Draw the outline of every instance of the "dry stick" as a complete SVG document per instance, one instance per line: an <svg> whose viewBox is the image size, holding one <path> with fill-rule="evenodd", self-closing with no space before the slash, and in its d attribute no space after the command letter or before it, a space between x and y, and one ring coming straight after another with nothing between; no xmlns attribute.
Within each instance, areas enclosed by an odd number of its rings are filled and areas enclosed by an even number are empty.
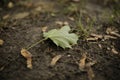
<svg viewBox="0 0 120 80"><path fill-rule="evenodd" d="M45 38L41 40L40 40L37 42L31 45L27 48L25 49L28 50L42 42L48 39L49 38ZM1 67L0 66L0 71L1 71L8 65L12 62L19 58L19 56L17 56L17 57L6 64Z"/></svg>
<svg viewBox="0 0 120 80"><path fill-rule="evenodd" d="M43 38L45 39L40 40L37 42L31 45L27 48L25 49L28 50L42 42L46 40L47 40L47 38Z"/></svg>

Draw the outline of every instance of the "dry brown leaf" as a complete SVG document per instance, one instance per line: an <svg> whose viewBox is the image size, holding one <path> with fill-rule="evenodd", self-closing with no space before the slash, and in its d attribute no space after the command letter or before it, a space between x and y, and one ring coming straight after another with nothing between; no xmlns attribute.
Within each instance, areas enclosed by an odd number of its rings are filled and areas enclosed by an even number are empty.
<svg viewBox="0 0 120 80"><path fill-rule="evenodd" d="M50 66L54 66L57 62L62 56L63 55L55 55L57 56L53 57L52 62L51 60Z"/></svg>
<svg viewBox="0 0 120 80"><path fill-rule="evenodd" d="M25 58L27 59L27 68L32 69L32 54L28 51L26 49L22 49L21 51L21 55Z"/></svg>
<svg viewBox="0 0 120 80"><path fill-rule="evenodd" d="M92 66L97 63L95 62L97 61L94 61L90 62L86 64L86 68L89 80L94 80L92 79L96 76L95 75L91 67Z"/></svg>
<svg viewBox="0 0 120 80"><path fill-rule="evenodd" d="M98 62L96 61L91 61L93 62L88 62L86 65L86 67L92 66Z"/></svg>
<svg viewBox="0 0 120 80"><path fill-rule="evenodd" d="M48 27L46 26L44 27L42 27L42 31L45 32L46 32L46 31Z"/></svg>
<svg viewBox="0 0 120 80"><path fill-rule="evenodd" d="M79 62L79 68L81 71L85 71L85 66L86 62L85 62L87 57L86 54L83 54L82 57Z"/></svg>
<svg viewBox="0 0 120 80"><path fill-rule="evenodd" d="M88 79L90 80L94 80L92 79L96 76L95 75L91 67L89 66L87 69Z"/></svg>
<svg viewBox="0 0 120 80"><path fill-rule="evenodd" d="M3 45L4 41L0 39L0 45Z"/></svg>
<svg viewBox="0 0 120 80"><path fill-rule="evenodd" d="M21 19L26 17L31 13L27 12L24 12L16 14L13 18L16 19Z"/></svg>

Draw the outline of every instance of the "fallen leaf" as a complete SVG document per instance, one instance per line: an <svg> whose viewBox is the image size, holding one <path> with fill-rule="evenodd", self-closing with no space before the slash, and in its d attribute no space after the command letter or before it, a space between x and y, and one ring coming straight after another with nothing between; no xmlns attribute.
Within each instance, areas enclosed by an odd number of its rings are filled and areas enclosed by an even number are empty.
<svg viewBox="0 0 120 80"><path fill-rule="evenodd" d="M22 49L21 51L21 55L25 58L27 59L27 68L32 69L32 54L28 51L26 49Z"/></svg>
<svg viewBox="0 0 120 80"><path fill-rule="evenodd" d="M0 45L3 45L4 41L0 39Z"/></svg>
<svg viewBox="0 0 120 80"><path fill-rule="evenodd" d="M52 62L51 60L50 66L54 66L57 62L62 56L63 55L55 55L57 56L53 57Z"/></svg>
<svg viewBox="0 0 120 80"><path fill-rule="evenodd" d="M42 27L42 31L45 32L46 32L46 31L48 27L46 26L44 27Z"/></svg>
<svg viewBox="0 0 120 80"><path fill-rule="evenodd" d="M16 14L13 18L16 19L21 19L26 17L31 13L27 12L24 12Z"/></svg>
<svg viewBox="0 0 120 80"><path fill-rule="evenodd" d="M82 57L79 62L79 68L81 71L85 71L85 66L86 62L85 62L87 57L86 54L83 54Z"/></svg>
<svg viewBox="0 0 120 80"><path fill-rule="evenodd" d="M43 35L47 40L48 38L52 40L56 45L62 47L63 49L68 48L73 48L70 46L77 44L78 38L78 36L74 33L69 33L70 29L71 30L69 26L63 26L62 28L58 30L56 29L51 30L47 32L44 32Z"/></svg>

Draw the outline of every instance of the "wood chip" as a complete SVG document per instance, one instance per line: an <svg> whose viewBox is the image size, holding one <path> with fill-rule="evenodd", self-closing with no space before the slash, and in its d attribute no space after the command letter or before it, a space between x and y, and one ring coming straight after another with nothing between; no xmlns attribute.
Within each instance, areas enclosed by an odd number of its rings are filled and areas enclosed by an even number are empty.
<svg viewBox="0 0 120 80"><path fill-rule="evenodd" d="M102 39L103 37L103 35L100 35L92 33L89 35L92 36L86 39L88 41L97 41L98 39Z"/></svg>
<svg viewBox="0 0 120 80"><path fill-rule="evenodd" d="M117 32L112 32L111 34L116 36L119 37L120 37L120 34L116 33Z"/></svg>
<svg viewBox="0 0 120 80"><path fill-rule="evenodd" d="M4 43L4 41L0 39L0 45L3 45Z"/></svg>
<svg viewBox="0 0 120 80"><path fill-rule="evenodd" d="M95 37L93 38L94 37L90 37L85 40L90 41L95 41L99 39Z"/></svg>
<svg viewBox="0 0 120 80"><path fill-rule="evenodd" d="M98 46L101 50L102 49L102 45L100 44L98 44Z"/></svg>
<svg viewBox="0 0 120 80"><path fill-rule="evenodd" d="M72 17L67 17L70 19L68 20L74 21L76 20Z"/></svg>
<svg viewBox="0 0 120 80"><path fill-rule="evenodd" d="M65 23L61 21L56 21L55 23L61 26Z"/></svg>
<svg viewBox="0 0 120 80"><path fill-rule="evenodd" d="M96 34L92 33L90 35L93 37L100 38L100 39L104 37L101 35Z"/></svg>
<svg viewBox="0 0 120 80"><path fill-rule="evenodd" d="M11 16L8 14L4 16L3 17L4 20L9 18Z"/></svg>
<svg viewBox="0 0 120 80"><path fill-rule="evenodd" d="M116 54L120 53L114 48L112 48L111 52L112 50L112 53Z"/></svg>
<svg viewBox="0 0 120 80"><path fill-rule="evenodd" d="M110 35L104 35L104 40L112 39L116 39L118 38Z"/></svg>
<svg viewBox="0 0 120 80"><path fill-rule="evenodd" d="M107 28L106 31L107 34L113 35L117 37L120 37L120 33L119 35L117 30L113 30L112 28Z"/></svg>
<svg viewBox="0 0 120 80"><path fill-rule="evenodd" d="M64 20L63 25L69 25L69 24L66 20L65 22Z"/></svg>
<svg viewBox="0 0 120 80"><path fill-rule="evenodd" d="M35 11L40 12L42 10L41 6L37 6L39 7L35 8Z"/></svg>
<svg viewBox="0 0 120 80"><path fill-rule="evenodd" d="M52 62L51 60L50 66L54 66L57 62L62 56L63 55L55 55L57 56L53 57Z"/></svg>
<svg viewBox="0 0 120 80"><path fill-rule="evenodd" d="M85 62L87 57L86 54L83 54L82 57L79 62L79 68L81 71L85 71L85 66L86 62Z"/></svg>
<svg viewBox="0 0 120 80"><path fill-rule="evenodd" d="M32 54L28 51L26 49L22 49L21 51L21 55L28 60L26 61L27 63L27 68L32 69Z"/></svg>

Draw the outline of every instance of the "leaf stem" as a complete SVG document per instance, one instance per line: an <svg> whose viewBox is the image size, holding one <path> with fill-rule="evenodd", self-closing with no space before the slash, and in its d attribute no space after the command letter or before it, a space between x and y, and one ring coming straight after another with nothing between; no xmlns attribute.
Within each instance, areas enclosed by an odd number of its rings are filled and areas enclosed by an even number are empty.
<svg viewBox="0 0 120 80"><path fill-rule="evenodd" d="M26 50L28 50L40 43L46 40L47 40L47 38L43 38L45 39L40 40L37 42L33 44L26 48Z"/></svg>

